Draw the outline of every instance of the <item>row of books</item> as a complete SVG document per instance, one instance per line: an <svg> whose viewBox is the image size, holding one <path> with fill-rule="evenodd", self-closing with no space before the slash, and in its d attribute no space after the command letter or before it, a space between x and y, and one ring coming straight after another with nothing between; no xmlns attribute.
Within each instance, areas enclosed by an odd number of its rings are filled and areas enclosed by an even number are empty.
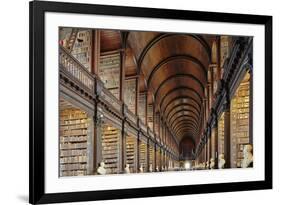
<svg viewBox="0 0 281 205"><path fill-rule="evenodd" d="M85 172L87 168L87 164L82 164L76 163L78 164L61 164L60 167L61 171L74 170L85 170Z"/></svg>
<svg viewBox="0 0 281 205"><path fill-rule="evenodd" d="M71 157L66 157L60 158L60 163L80 163L85 162L83 163L87 162L87 156L73 156Z"/></svg>
<svg viewBox="0 0 281 205"><path fill-rule="evenodd" d="M87 141L87 135L83 135L81 136L62 136L60 137L60 141L61 143L74 142L78 142Z"/></svg>
<svg viewBox="0 0 281 205"><path fill-rule="evenodd" d="M76 130L70 129L66 130L64 129L60 130L60 136L73 136L86 135L88 134L88 130L83 128L84 129L74 129Z"/></svg>
<svg viewBox="0 0 281 205"><path fill-rule="evenodd" d="M117 173L118 171L118 165L120 164L120 160L119 156L120 148L119 140L120 136L120 130L117 129L107 124L104 124L102 130L102 154L103 160L105 163L105 167L107 171L107 173L112 174Z"/></svg>
<svg viewBox="0 0 281 205"><path fill-rule="evenodd" d="M87 143L62 143L64 144L60 144L60 148L61 150L66 149L83 149L81 148L86 149L87 147Z"/></svg>
<svg viewBox="0 0 281 205"><path fill-rule="evenodd" d="M87 154L87 150L85 149L78 149L74 150L62 150L60 151L60 155L61 157L76 156L85 155Z"/></svg>

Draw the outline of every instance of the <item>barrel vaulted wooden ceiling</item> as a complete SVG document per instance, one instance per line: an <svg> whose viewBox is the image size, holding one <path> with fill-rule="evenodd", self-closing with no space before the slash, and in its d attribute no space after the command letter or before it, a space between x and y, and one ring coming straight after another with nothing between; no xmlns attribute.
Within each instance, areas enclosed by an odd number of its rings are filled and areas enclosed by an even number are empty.
<svg viewBox="0 0 281 205"><path fill-rule="evenodd" d="M212 43L217 36L171 33L147 32L124 32L108 30L103 30L101 33L101 52L125 48L126 58L126 76L140 75L139 84L139 91L149 91L148 103L154 103L156 113L159 112L179 141L189 138L195 145L199 140L199 132L202 121L204 92L207 85L207 78L208 68L211 63L211 51Z"/></svg>

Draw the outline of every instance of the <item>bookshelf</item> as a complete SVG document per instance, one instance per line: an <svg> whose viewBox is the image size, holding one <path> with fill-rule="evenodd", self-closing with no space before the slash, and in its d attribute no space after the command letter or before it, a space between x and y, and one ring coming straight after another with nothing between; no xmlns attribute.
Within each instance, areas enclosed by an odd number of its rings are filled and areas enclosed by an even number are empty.
<svg viewBox="0 0 281 205"><path fill-rule="evenodd" d="M120 53L114 53L116 54L104 55L100 56L100 62L99 67L98 74L104 85L118 100L119 98L120 76Z"/></svg>
<svg viewBox="0 0 281 205"><path fill-rule="evenodd" d="M89 128L89 119L86 113L78 109L72 108L61 110L60 115L60 162L59 160L60 166L60 176L76 176L87 175L87 170L88 166L87 162L88 158L87 153L87 147Z"/></svg>
<svg viewBox="0 0 281 205"><path fill-rule="evenodd" d="M136 151L137 139L133 136L128 135L127 137L126 135L126 164L129 164L130 168L130 172L132 173L136 172Z"/></svg>
<svg viewBox="0 0 281 205"><path fill-rule="evenodd" d="M217 129L215 126L213 129L212 127L211 136L211 158L215 159L216 157L216 139L217 141L216 137L216 134L217 130L215 129Z"/></svg>
<svg viewBox="0 0 281 205"><path fill-rule="evenodd" d="M121 161L120 156L120 142L119 144L120 138L120 130L110 125L105 123L102 127L102 155L103 161L105 164L105 168L107 172L107 174L114 174L119 173L120 169L119 166Z"/></svg>
<svg viewBox="0 0 281 205"><path fill-rule="evenodd" d="M243 80L240 84L232 100L231 101L230 121L231 129L231 167L241 167L241 161L243 158L243 151L244 145L249 143L249 115L250 93L250 84L249 80L250 78L249 74L246 74L245 78Z"/></svg>
<svg viewBox="0 0 281 205"><path fill-rule="evenodd" d="M220 154L224 154L224 122L225 120L224 113L222 113L219 119L218 124L218 152L219 156Z"/></svg>
<svg viewBox="0 0 281 205"><path fill-rule="evenodd" d="M71 53L90 73L91 69L91 41L92 31L90 30L82 30L84 31L80 31L77 33L77 37L74 44L73 49Z"/></svg>
<svg viewBox="0 0 281 205"><path fill-rule="evenodd" d="M160 150L157 146L156 153L156 168L157 166L160 172L161 166L161 155Z"/></svg>
<svg viewBox="0 0 281 205"><path fill-rule="evenodd" d="M147 169L147 144L145 142L141 141L140 140L139 150L140 154L139 161L139 166L143 165L142 166L145 173Z"/></svg>
<svg viewBox="0 0 281 205"><path fill-rule="evenodd" d="M148 126L152 131L153 129L153 104L148 104L147 107L147 120Z"/></svg>
<svg viewBox="0 0 281 205"><path fill-rule="evenodd" d="M145 111L146 107L146 93L139 93L138 104L139 102L138 107L138 115L141 121L145 124L146 124L145 112L147 111Z"/></svg>
<svg viewBox="0 0 281 205"><path fill-rule="evenodd" d="M129 79L125 80L124 98L124 102L128 107L128 108L131 112L135 114L136 104L136 80L135 78L133 79Z"/></svg>
<svg viewBox="0 0 281 205"><path fill-rule="evenodd" d="M155 170L155 152L154 145L151 145L150 143L149 148L149 165L152 164L152 169Z"/></svg>

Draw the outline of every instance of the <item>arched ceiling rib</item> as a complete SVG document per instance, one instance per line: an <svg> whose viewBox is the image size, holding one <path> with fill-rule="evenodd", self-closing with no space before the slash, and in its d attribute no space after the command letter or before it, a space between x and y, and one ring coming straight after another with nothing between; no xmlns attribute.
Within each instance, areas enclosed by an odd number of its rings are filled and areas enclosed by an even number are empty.
<svg viewBox="0 0 281 205"><path fill-rule="evenodd" d="M129 32L127 36L127 44L134 52L136 60L137 68L143 75L142 80L146 82L147 88L151 93L150 97L153 101L155 108L155 112L160 112L167 125L175 134L179 141L186 138L191 138L192 142L197 142L201 120L202 108L204 93L207 83L207 75L208 69L211 59L211 51L210 46L214 36L210 37L202 35L171 33L145 32ZM144 90L143 82L140 87Z"/></svg>

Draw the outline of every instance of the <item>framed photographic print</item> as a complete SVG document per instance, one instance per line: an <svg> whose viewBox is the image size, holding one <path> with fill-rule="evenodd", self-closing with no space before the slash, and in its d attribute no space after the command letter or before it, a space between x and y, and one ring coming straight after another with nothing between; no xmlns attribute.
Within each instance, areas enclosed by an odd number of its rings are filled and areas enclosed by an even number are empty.
<svg viewBox="0 0 281 205"><path fill-rule="evenodd" d="M266 16L190 11L67 3L32 1L30 5L30 204L97 200L235 191L265 189L272 189L272 16Z"/></svg>

